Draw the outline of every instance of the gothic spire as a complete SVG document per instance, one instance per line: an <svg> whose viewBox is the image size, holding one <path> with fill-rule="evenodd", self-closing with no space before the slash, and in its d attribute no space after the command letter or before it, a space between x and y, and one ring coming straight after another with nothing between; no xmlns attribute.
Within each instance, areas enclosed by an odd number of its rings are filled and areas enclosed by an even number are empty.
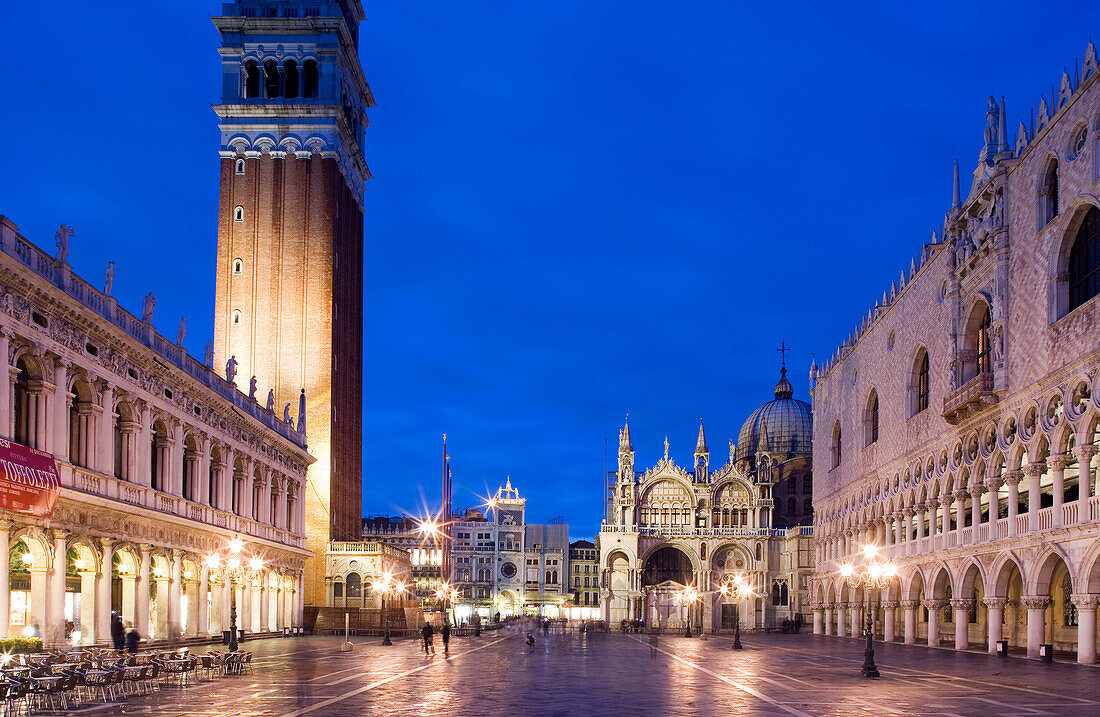
<svg viewBox="0 0 1100 717"><path fill-rule="evenodd" d="M958 159L956 159L954 163L953 176L952 208L958 208L961 204L959 169Z"/></svg>
<svg viewBox="0 0 1100 717"><path fill-rule="evenodd" d="M620 443L619 448L620 452L633 452L629 428L629 421L628 415L624 423L624 427L620 433Z"/></svg>
<svg viewBox="0 0 1100 717"><path fill-rule="evenodd" d="M1003 152L1008 151L1009 147L1008 142L1006 116L1005 101L1003 95L999 104L998 133L998 152Z"/></svg>
<svg viewBox="0 0 1100 717"><path fill-rule="evenodd" d="M695 453L696 456L704 455L709 453L706 442L703 424L703 420L701 417Z"/></svg>

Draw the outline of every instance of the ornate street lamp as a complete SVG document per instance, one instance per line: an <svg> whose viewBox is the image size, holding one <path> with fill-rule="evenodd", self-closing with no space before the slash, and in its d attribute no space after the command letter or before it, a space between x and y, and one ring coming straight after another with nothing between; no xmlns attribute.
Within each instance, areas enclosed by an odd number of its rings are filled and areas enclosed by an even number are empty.
<svg viewBox="0 0 1100 717"><path fill-rule="evenodd" d="M238 646L236 614L235 584L250 581L254 575L263 569L264 565L263 560L257 555L247 550L240 539L235 538L229 542L227 547L208 556L205 561L207 566L210 570L221 570L223 576L229 581L230 595L230 635L229 648L230 652L237 652Z"/></svg>
<svg viewBox="0 0 1100 717"><path fill-rule="evenodd" d="M457 591L450 583L444 582L435 592L437 599L441 601L444 614L450 623L450 615L451 603L457 599L458 595Z"/></svg>
<svg viewBox="0 0 1100 717"><path fill-rule="evenodd" d="M684 637L691 638L691 613L695 603L700 599L698 592L694 586L686 586L676 594L676 600L682 605L687 605L686 623Z"/></svg>
<svg viewBox="0 0 1100 717"><path fill-rule="evenodd" d="M394 596L404 592L406 586L402 583L394 579L390 573L386 572L381 577L374 587L380 592L381 598L381 617L384 629L384 637L381 644L384 646L392 646L387 611L386 596L392 593Z"/></svg>
<svg viewBox="0 0 1100 717"><path fill-rule="evenodd" d="M860 673L863 678L876 678L880 676L874 661L873 634L873 615L871 609L871 590L886 588L897 574L897 567L891 562L881 562L878 558L877 547L870 543L863 548L864 564L855 567L850 563L844 563L839 570L849 586L855 590L861 583L866 586L867 610L865 660Z"/></svg>
<svg viewBox="0 0 1100 717"><path fill-rule="evenodd" d="M736 574L724 578L719 588L720 593L725 597L732 597L738 600L753 598L757 594L742 574ZM731 649L743 649L740 639L739 603L734 603L734 612L735 630L734 641Z"/></svg>

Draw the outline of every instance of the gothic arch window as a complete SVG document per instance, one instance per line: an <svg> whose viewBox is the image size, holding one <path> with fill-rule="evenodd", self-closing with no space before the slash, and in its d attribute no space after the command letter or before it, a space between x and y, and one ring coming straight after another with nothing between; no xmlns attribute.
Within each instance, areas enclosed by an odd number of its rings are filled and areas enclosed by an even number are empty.
<svg viewBox="0 0 1100 717"><path fill-rule="evenodd" d="M787 499L787 511L788 517L793 517L797 513L796 500L793 496Z"/></svg>
<svg viewBox="0 0 1100 717"><path fill-rule="evenodd" d="M233 274L241 274L243 270L243 264L242 259L238 258L234 259L233 266Z"/></svg>
<svg viewBox="0 0 1100 717"><path fill-rule="evenodd" d="M1062 587L1063 624L1067 627L1078 626L1078 615L1077 606L1071 601L1072 589L1071 577L1067 574L1064 579Z"/></svg>
<svg viewBox="0 0 1100 717"><path fill-rule="evenodd" d="M237 326L235 325L240 325L241 321L241 312L238 308L232 311L232 317L231 321L232 325Z"/></svg>
<svg viewBox="0 0 1100 717"><path fill-rule="evenodd" d="M964 350L962 358L962 372L961 383L965 383L979 375L992 371L992 361L993 357L992 344L993 337L989 305L983 301L979 301L973 307L965 326Z"/></svg>
<svg viewBox="0 0 1100 717"><path fill-rule="evenodd" d="M831 449L832 455L832 459L831 463L833 468L839 467L842 459L842 435L839 421L835 421L832 434L832 444Z"/></svg>
<svg viewBox="0 0 1100 717"><path fill-rule="evenodd" d="M234 222L244 222L244 211L243 206L237 205L234 210Z"/></svg>
<svg viewBox="0 0 1100 717"><path fill-rule="evenodd" d="M1072 311L1100 293L1100 210L1092 206L1086 214L1076 234L1069 256L1069 311Z"/></svg>
<svg viewBox="0 0 1100 717"><path fill-rule="evenodd" d="M235 173L238 175L244 175L246 166L244 159L237 159L235 163Z"/></svg>
<svg viewBox="0 0 1100 717"><path fill-rule="evenodd" d="M1058 164L1057 159L1052 157L1049 161L1045 171L1039 193L1038 207L1040 212L1039 223L1039 228L1044 227L1059 214L1059 187Z"/></svg>
<svg viewBox="0 0 1100 717"><path fill-rule="evenodd" d="M348 574L345 581L346 589L346 596L349 598L360 598L362 594L362 582L361 577L356 571Z"/></svg>
<svg viewBox="0 0 1100 717"><path fill-rule="evenodd" d="M318 96L319 72L317 62L313 60L306 60L303 64L303 89L302 96L308 98L314 98Z"/></svg>
<svg viewBox="0 0 1100 717"><path fill-rule="evenodd" d="M258 98L260 95L260 74L256 60L249 60L244 63L244 92L245 98Z"/></svg>
<svg viewBox="0 0 1100 717"><path fill-rule="evenodd" d="M280 96L280 74L278 64L273 60L267 60L264 64L264 85L266 98L276 98Z"/></svg>
<svg viewBox="0 0 1100 717"><path fill-rule="evenodd" d="M879 400L876 392L873 388L866 405L864 417L865 437L864 443L865 447L873 444L877 442L879 437Z"/></svg>
<svg viewBox="0 0 1100 717"><path fill-rule="evenodd" d="M918 414L929 408L930 386L930 362L927 350L923 348L919 352L914 367L913 383L914 389L914 408L912 415Z"/></svg>
<svg viewBox="0 0 1100 717"><path fill-rule="evenodd" d="M755 559L758 561L762 560L762 545L758 542L755 547Z"/></svg>

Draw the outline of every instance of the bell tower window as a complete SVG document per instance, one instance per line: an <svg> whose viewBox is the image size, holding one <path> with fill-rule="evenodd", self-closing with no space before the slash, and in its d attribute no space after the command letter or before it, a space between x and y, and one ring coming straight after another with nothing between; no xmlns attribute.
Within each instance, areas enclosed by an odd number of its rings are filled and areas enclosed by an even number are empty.
<svg viewBox="0 0 1100 717"><path fill-rule="evenodd" d="M264 63L264 76L265 98L276 98L280 96L280 74L278 64L273 60L269 60Z"/></svg>
<svg viewBox="0 0 1100 717"><path fill-rule="evenodd" d="M234 222L243 222L244 218L244 210L242 206L239 205L234 208Z"/></svg>
<svg viewBox="0 0 1100 717"><path fill-rule="evenodd" d="M260 76L258 66L256 60L249 60L244 63L244 94L245 98L258 98L260 95Z"/></svg>
<svg viewBox="0 0 1100 717"><path fill-rule="evenodd" d="M242 159L237 159L235 165L235 173L238 175L245 175L245 161Z"/></svg>
<svg viewBox="0 0 1100 717"><path fill-rule="evenodd" d="M234 259L233 266L233 274L241 274L243 269L243 263L241 259L237 258L238 259Z"/></svg>
<svg viewBox="0 0 1100 717"><path fill-rule="evenodd" d="M317 62L313 60L307 60L303 63L304 71L304 76L302 97L313 98L318 96L319 72Z"/></svg>
<svg viewBox="0 0 1100 717"><path fill-rule="evenodd" d="M235 326L240 325L241 321L241 312L238 308L232 311L232 324Z"/></svg>

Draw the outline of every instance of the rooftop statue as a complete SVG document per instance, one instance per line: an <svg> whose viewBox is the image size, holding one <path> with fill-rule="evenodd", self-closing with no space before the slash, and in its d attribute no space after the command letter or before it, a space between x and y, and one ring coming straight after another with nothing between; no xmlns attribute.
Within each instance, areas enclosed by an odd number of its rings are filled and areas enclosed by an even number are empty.
<svg viewBox="0 0 1100 717"><path fill-rule="evenodd" d="M110 261L105 273L104 295L111 296L112 294L114 277L115 273L114 267L116 262Z"/></svg>
<svg viewBox="0 0 1100 717"><path fill-rule="evenodd" d="M273 389L269 389L269 392L267 396L266 406L266 410L273 413L274 409L275 399Z"/></svg>
<svg viewBox="0 0 1100 717"><path fill-rule="evenodd" d="M178 327L177 338L177 345L182 346L184 341L186 337L187 332L186 317L181 317Z"/></svg>
<svg viewBox="0 0 1100 717"><path fill-rule="evenodd" d="M142 310L142 321L150 324L154 316L156 300L153 292L151 292L143 299Z"/></svg>
<svg viewBox="0 0 1100 717"><path fill-rule="evenodd" d="M237 369L238 363L233 354L227 362L225 368L225 374L227 382L231 384L235 384L235 377L237 373Z"/></svg>
<svg viewBox="0 0 1100 717"><path fill-rule="evenodd" d="M73 228L61 223L59 230L55 234L57 250L56 258L59 264L66 264L69 251L69 239L75 235Z"/></svg>
<svg viewBox="0 0 1100 717"><path fill-rule="evenodd" d="M249 387L249 391L248 396L250 400L255 400L257 388L257 379L255 375L250 378Z"/></svg>

